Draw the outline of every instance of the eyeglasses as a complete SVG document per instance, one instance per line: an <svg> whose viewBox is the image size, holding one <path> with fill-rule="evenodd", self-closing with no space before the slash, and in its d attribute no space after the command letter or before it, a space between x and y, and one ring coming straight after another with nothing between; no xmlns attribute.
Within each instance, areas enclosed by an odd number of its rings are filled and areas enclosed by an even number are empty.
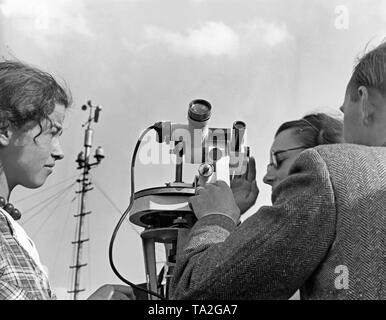
<svg viewBox="0 0 386 320"><path fill-rule="evenodd" d="M276 169L280 168L279 167L279 162L277 158L277 155L290 151L300 150L302 149L306 149L308 148L304 146L301 146L297 147L284 150L274 151L272 150L270 154L270 162L272 162L268 165L271 165Z"/></svg>

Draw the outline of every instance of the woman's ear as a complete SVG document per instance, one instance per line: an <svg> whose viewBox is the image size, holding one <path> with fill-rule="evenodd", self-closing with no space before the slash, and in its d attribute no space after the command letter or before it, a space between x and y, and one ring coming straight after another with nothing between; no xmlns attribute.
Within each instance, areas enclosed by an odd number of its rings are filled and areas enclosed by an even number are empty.
<svg viewBox="0 0 386 320"><path fill-rule="evenodd" d="M12 135L12 130L8 127L9 128L1 129L0 132L0 147L5 147L9 145Z"/></svg>

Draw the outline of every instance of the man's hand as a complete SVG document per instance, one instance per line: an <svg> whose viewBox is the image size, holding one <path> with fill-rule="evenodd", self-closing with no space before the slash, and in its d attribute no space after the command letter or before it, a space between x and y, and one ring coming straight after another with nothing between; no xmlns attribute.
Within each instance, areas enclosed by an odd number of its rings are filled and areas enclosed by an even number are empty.
<svg viewBox="0 0 386 320"><path fill-rule="evenodd" d="M250 208L255 204L257 197L259 193L259 190L256 183L256 171L255 160L252 156L249 160L247 171L244 175L238 176L231 180L231 188L233 195L242 215Z"/></svg>
<svg viewBox="0 0 386 320"><path fill-rule="evenodd" d="M95 291L87 300L136 300L133 290L130 286L118 285L104 285Z"/></svg>
<svg viewBox="0 0 386 320"><path fill-rule="evenodd" d="M213 184L208 184L203 187L197 187L197 196L190 197L189 201L192 208L197 218L199 219L203 217L214 213L221 214L225 215L229 217L236 223L238 222L240 215L240 211L235 201L231 190L227 184L223 181L220 180Z"/></svg>

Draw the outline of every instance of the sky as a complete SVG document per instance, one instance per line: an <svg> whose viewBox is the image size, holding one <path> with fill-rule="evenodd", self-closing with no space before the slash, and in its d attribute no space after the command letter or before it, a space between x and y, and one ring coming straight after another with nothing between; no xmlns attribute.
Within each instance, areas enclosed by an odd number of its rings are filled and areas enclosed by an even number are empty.
<svg viewBox="0 0 386 320"><path fill-rule="evenodd" d="M209 100L213 108L210 127L231 127L234 121L241 120L247 123L248 141L257 164L257 177L260 193L256 204L247 215L253 214L260 206L270 204L270 188L262 183L269 157L269 150L275 132L281 123L318 111L339 115L338 109L342 104L346 87L356 60L365 50L379 43L386 36L386 2L379 0L162 0L0 0L0 55L5 58L22 60L52 73L71 89L74 102L67 116L62 142L65 156L44 186L36 190L17 188L10 199L24 213L21 223L36 243L43 263L48 267L52 286L59 298L66 299L71 280L70 269L75 228L75 218L78 208L75 180L79 171L74 160L83 147L84 124L89 115L80 108L88 100L103 107L99 122L94 125L94 147L103 146L107 158L91 172L94 189L88 194L87 208L93 212L87 219L85 235L91 237L83 252L83 261L89 264L81 272L81 284L86 290L80 297L85 298L103 283L120 283L110 268L108 260L108 247L111 235L120 215L128 206L130 191L130 161L134 146L141 131L157 121L165 120L186 123L188 103L197 98ZM142 245L139 234L142 228L125 223L118 234L114 254L117 267L126 278L136 283L144 282L145 278ZM136 170L136 191L155 186L161 186L174 179L174 167L170 165L146 165L138 163ZM183 180L193 182L193 170L187 170ZM162 248L158 247L156 256L163 261ZM147 142L155 140L153 134Z"/></svg>

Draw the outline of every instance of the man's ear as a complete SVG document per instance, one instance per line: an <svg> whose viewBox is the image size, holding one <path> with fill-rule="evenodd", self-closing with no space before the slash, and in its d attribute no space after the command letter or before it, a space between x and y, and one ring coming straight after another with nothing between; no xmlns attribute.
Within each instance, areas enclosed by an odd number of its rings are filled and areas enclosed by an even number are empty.
<svg viewBox="0 0 386 320"><path fill-rule="evenodd" d="M369 90L364 86L360 86L358 89L358 95L360 103L361 108L362 122L365 126L370 126L374 121L374 117L375 109L373 104L371 103L369 95Z"/></svg>
<svg viewBox="0 0 386 320"><path fill-rule="evenodd" d="M0 147L5 147L9 145L12 135L13 134L11 129L9 126L8 128L2 129L0 131Z"/></svg>

